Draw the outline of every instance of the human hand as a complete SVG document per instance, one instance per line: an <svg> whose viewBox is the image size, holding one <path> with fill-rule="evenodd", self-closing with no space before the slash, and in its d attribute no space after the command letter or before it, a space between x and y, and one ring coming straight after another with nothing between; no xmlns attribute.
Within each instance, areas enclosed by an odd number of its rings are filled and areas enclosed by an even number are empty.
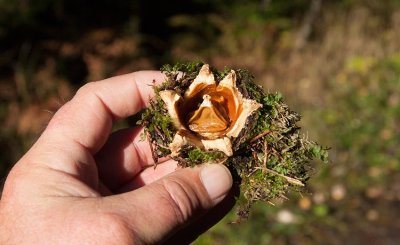
<svg viewBox="0 0 400 245"><path fill-rule="evenodd" d="M193 168L178 169L175 161L166 159L155 168L149 166L154 165L148 143L139 141L141 128L123 129L110 134L114 121L134 114L147 105L152 91L150 83L164 81L164 75L159 72L142 71L88 84L82 87L73 98L58 110L41 136L28 152L16 163L6 180L0 203L0 244L144 244L176 241L185 243L194 239L202 232L218 221L232 207L233 199L228 193L232 185L232 178L227 168L221 165L212 164Z"/></svg>

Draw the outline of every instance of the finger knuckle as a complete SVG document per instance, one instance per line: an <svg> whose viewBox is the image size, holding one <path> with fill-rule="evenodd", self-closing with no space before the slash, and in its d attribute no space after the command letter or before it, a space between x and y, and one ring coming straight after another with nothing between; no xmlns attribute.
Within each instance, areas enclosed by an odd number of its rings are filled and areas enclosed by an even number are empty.
<svg viewBox="0 0 400 245"><path fill-rule="evenodd" d="M180 179L175 178L171 177L172 178L165 178L162 182L163 187L168 195L167 200L169 205L173 211L177 219L181 222L183 222L193 215L194 211L196 210L200 203L198 196L192 185Z"/></svg>
<svg viewBox="0 0 400 245"><path fill-rule="evenodd" d="M86 95L84 94L92 93L97 85L97 83L95 82L89 82L87 83L80 88L79 89L76 94L79 95Z"/></svg>

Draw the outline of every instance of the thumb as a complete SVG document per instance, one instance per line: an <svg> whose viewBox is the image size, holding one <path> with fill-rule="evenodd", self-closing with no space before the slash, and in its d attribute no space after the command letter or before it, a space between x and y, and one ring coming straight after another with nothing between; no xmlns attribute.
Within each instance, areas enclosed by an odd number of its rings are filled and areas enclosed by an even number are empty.
<svg viewBox="0 0 400 245"><path fill-rule="evenodd" d="M113 208L120 206L116 212L123 217L138 238L145 243L154 243L162 241L197 218L222 201L231 188L232 184L232 178L230 172L224 165L218 164L210 164L199 167L180 169L151 184L138 189L134 191L114 196L122 199L119 203L124 206L116 205L112 205Z"/></svg>

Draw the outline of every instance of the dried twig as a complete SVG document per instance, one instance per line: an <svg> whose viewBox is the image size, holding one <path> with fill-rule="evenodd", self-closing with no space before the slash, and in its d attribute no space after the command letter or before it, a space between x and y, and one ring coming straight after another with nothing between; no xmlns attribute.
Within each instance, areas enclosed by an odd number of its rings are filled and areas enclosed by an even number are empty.
<svg viewBox="0 0 400 245"><path fill-rule="evenodd" d="M301 181L291 177L287 176L286 176L275 171L267 168L262 168L256 167L256 169L259 169L273 174L284 178L290 183L296 185L304 187L305 185Z"/></svg>
<svg viewBox="0 0 400 245"><path fill-rule="evenodd" d="M158 161L158 157L156 153L153 148L153 145L154 143L150 136L150 133L146 131L146 136L147 140L149 143L150 148L152 157L155 164L154 169L156 166Z"/></svg>
<svg viewBox="0 0 400 245"><path fill-rule="evenodd" d="M272 130L267 130L259 134L252 139L250 140L250 144L253 144L254 143L259 139L272 132L270 131Z"/></svg>

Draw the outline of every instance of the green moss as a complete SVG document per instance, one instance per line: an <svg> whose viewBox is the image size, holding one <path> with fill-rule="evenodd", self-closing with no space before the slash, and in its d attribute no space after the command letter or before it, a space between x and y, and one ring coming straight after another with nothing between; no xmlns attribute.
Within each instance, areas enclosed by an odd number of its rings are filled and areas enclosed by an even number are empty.
<svg viewBox="0 0 400 245"><path fill-rule="evenodd" d="M198 147L187 145L180 150L180 156L176 158L177 161L181 163L181 165L186 166L193 166L204 163L209 163L213 162L216 163L221 162L221 159L226 159L226 155L221 152L217 151L205 151L198 148Z"/></svg>
<svg viewBox="0 0 400 245"><path fill-rule="evenodd" d="M327 148L323 148L323 147L313 142L309 144L305 153L306 154L307 154L309 158L314 158L319 159L325 163L328 163L329 160Z"/></svg>
<svg viewBox="0 0 400 245"><path fill-rule="evenodd" d="M180 72L189 73L198 72L201 68L201 66L205 63L200 61L195 61L193 62L181 63L179 62L174 65L166 64L162 66L161 71L167 73L173 73Z"/></svg>
<svg viewBox="0 0 400 245"><path fill-rule="evenodd" d="M156 93L163 90L174 90L180 94L183 94L185 90L189 87L191 83L197 75L201 68L204 63L202 62L191 62L187 63L178 63L172 66L168 64L163 66L161 70L167 77L166 81L159 86L154 87Z"/></svg>
<svg viewBox="0 0 400 245"><path fill-rule="evenodd" d="M164 103L160 97L156 95L155 99L150 101L150 108L143 111L141 119L136 123L145 127L144 137L150 141L152 148L153 158L157 163L158 158L166 156L171 153L168 146L172 141L175 131L173 127L172 120L164 106Z"/></svg>

